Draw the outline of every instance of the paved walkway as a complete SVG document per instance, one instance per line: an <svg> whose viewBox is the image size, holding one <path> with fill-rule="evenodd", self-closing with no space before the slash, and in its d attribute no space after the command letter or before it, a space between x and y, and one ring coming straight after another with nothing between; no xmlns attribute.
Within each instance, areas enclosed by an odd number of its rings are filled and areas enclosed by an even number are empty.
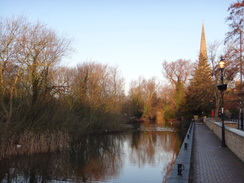
<svg viewBox="0 0 244 183"><path fill-rule="evenodd" d="M196 124L195 127L194 143L193 150L193 183L244 183L244 163L239 159L227 148L221 148L221 141L209 128L202 124Z"/></svg>

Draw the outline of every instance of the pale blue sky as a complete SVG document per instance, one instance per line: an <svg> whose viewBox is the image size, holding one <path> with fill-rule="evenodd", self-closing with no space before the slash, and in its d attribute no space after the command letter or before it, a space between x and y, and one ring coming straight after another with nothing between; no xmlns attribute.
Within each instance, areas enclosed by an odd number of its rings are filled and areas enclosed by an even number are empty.
<svg viewBox="0 0 244 183"><path fill-rule="evenodd" d="M31 21L39 20L47 25L47 26L56 30L61 34L66 34L74 39L73 47L77 51L69 58L65 59L65 63L71 66L87 61L96 61L114 66L118 66L127 83L132 80L136 80L139 76L143 76L148 79L154 76L160 79L164 79L161 72L163 60L174 61L178 59L189 59L193 61L197 60L200 45L201 27L204 21L207 44L217 40L223 40L228 29L225 19L228 14L227 8L234 0L0 0L0 14L1 18L22 15L28 17Z"/></svg>

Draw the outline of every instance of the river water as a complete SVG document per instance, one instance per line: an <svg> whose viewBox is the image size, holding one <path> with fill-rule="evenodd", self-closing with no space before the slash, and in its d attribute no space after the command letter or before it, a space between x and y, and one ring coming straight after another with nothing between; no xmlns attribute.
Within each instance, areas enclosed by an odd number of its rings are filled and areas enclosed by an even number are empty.
<svg viewBox="0 0 244 183"><path fill-rule="evenodd" d="M28 157L26 156L0 160L0 182L14 182L18 183L25 182L60 182L107 183L160 183L165 182L166 178L170 171L173 162L179 151L182 141L175 129L156 125L140 125L132 127L135 129L127 133L115 134L94 135L87 137L81 145L64 152L37 155Z"/></svg>

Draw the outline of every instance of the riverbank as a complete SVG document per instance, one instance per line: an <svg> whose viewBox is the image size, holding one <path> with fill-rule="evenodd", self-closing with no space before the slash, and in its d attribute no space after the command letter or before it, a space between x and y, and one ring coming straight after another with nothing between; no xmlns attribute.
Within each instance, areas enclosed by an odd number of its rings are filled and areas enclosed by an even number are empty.
<svg viewBox="0 0 244 183"><path fill-rule="evenodd" d="M65 150L69 148L71 143L71 138L69 134L67 132L63 131L53 131L45 130L47 131L40 132L26 131L21 134L17 135L18 134L14 134L8 137L4 137L1 139L0 150L0 158L4 158L12 156L21 155L32 155L42 153L54 152L59 151Z"/></svg>
<svg viewBox="0 0 244 183"><path fill-rule="evenodd" d="M141 131L140 126L143 123L135 123L127 124L123 123L121 124L106 126L98 128L94 128L87 126L85 127L78 124L74 124L69 126L64 126L61 128L51 126L40 129L38 128L23 128L24 124L14 125L8 126L2 125L0 132L0 158L8 158L12 156L31 155L68 150L69 149L77 144L82 145L87 136L93 135L106 134L116 134L126 132ZM176 128L180 128L179 124L168 124L163 127ZM182 137L184 134L181 129L177 133ZM156 125L156 123L150 123Z"/></svg>
<svg viewBox="0 0 244 183"><path fill-rule="evenodd" d="M9 126L2 125L0 132L0 158L8 158L12 156L27 155L31 155L45 153L62 151L67 150L73 145L77 143L81 143L86 136L90 135L110 133L121 133L121 132L133 130L132 128L125 125L121 125L118 127L103 128L95 129L82 128L80 125L72 126L67 127L62 129L54 128L49 128L37 130L32 128L26 129L21 128L17 127Z"/></svg>
<svg viewBox="0 0 244 183"><path fill-rule="evenodd" d="M172 183L179 182L186 183L190 182L191 176L190 178L191 172L191 163L193 146L194 132L195 127L194 129L195 124L193 123L191 123L188 129L183 142L180 149L179 153L175 161L169 176L167 180L167 183Z"/></svg>

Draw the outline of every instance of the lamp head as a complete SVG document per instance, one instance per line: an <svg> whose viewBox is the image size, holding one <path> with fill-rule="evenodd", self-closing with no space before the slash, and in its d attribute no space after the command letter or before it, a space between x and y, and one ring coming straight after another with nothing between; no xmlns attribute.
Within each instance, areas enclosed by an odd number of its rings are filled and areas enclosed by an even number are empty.
<svg viewBox="0 0 244 183"><path fill-rule="evenodd" d="M223 70L225 67L225 63L223 57L221 55L221 59L218 64L219 68L219 69Z"/></svg>

